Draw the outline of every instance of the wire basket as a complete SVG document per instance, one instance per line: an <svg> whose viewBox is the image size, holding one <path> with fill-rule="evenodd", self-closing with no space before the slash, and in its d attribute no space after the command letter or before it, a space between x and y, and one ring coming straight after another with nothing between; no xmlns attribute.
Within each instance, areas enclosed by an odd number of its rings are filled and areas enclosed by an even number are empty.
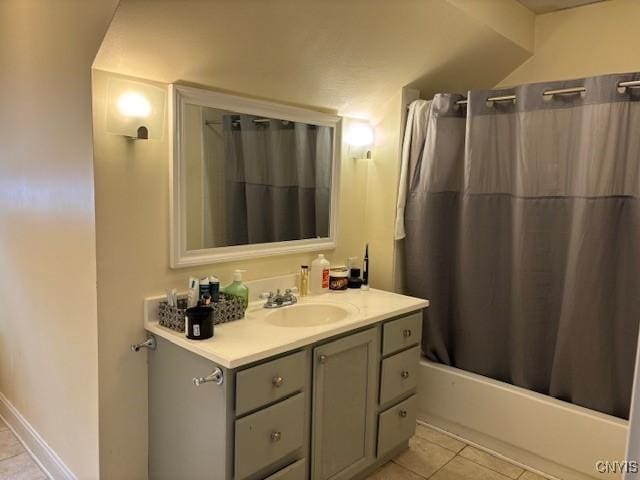
<svg viewBox="0 0 640 480"><path fill-rule="evenodd" d="M245 309L244 306L244 300L240 297L233 295L222 293L219 293L219 301L209 305L213 311L213 321L214 325L228 322L244 318ZM175 331L184 332L185 328L186 304L186 297L178 297L178 307L168 305L167 301L161 301L158 306L158 319L160 325Z"/></svg>

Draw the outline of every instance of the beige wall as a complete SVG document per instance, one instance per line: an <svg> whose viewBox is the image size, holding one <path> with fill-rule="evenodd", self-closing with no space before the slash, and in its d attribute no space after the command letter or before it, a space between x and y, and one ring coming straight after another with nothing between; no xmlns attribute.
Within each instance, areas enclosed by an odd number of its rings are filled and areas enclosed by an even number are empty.
<svg viewBox="0 0 640 480"><path fill-rule="evenodd" d="M0 390L78 477L84 479L98 478L98 389L95 245L91 123L91 65L118 1L59 0L55 2L29 0L3 0L0 4L0 80L1 84L0 133Z"/></svg>
<svg viewBox="0 0 640 480"><path fill-rule="evenodd" d="M499 83L500 87L526 83L565 79L602 74L640 71L640 49L636 48L640 18L640 2L636 0L612 0L577 8L543 15L536 17L534 55Z"/></svg>
<svg viewBox="0 0 640 480"><path fill-rule="evenodd" d="M533 51L534 41L534 34L535 14L518 1L506 0L446 0L460 10L528 51Z"/></svg>
<svg viewBox="0 0 640 480"><path fill-rule="evenodd" d="M168 131L161 140L135 141L106 133L104 123L107 80L111 74L96 70L93 77L98 287L101 473L104 478L125 478L129 480L146 478L147 462L147 369L145 353L134 354L129 351L129 344L146 338L143 328L143 297L163 294L167 288L185 289L189 276L217 275L224 285L229 282L234 268L248 269L245 278L249 280L294 272L304 263L309 263L314 255L308 254L283 256L175 270L169 269L169 248ZM329 258L342 263L347 256L360 255L364 244L363 227L367 164L345 159L342 165L341 219L338 235L339 247L333 252L328 252Z"/></svg>
<svg viewBox="0 0 640 480"><path fill-rule="evenodd" d="M96 60L96 69L170 82L181 80L266 98L333 109L344 115L368 117L395 92L407 84L426 92L493 85L530 56L534 16L515 0L298 0L245 1L241 2L191 0L153 0L154 8L149 8L149 0L123 0Z"/></svg>
<svg viewBox="0 0 640 480"><path fill-rule="evenodd" d="M403 92L399 91L379 108L374 119L375 131L375 141L368 167L366 211L365 216L365 232L369 243L370 269L370 282L373 287L391 291L395 290L395 247L394 232L397 188L400 166L400 149L401 127L403 120Z"/></svg>

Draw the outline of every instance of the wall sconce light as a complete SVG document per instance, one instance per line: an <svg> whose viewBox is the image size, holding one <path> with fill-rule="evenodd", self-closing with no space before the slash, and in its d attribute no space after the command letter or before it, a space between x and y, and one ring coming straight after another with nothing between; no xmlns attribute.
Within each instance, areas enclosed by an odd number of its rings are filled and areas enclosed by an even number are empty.
<svg viewBox="0 0 640 480"><path fill-rule="evenodd" d="M361 122L353 121L346 131L345 141L348 146L348 154L351 159L371 159L371 148L374 143L374 131L372 126L367 122Z"/></svg>
<svg viewBox="0 0 640 480"><path fill-rule="evenodd" d="M151 85L119 78L111 78L108 85L107 102L107 117L106 128L109 133L125 136L134 139L162 139L164 127L166 92L161 88Z"/></svg>

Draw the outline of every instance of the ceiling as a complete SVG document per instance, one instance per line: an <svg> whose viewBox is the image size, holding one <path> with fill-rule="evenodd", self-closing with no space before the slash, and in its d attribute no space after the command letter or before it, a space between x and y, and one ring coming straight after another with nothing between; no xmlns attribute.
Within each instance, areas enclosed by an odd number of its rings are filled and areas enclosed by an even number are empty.
<svg viewBox="0 0 640 480"><path fill-rule="evenodd" d="M536 14L542 14L552 12L554 11L567 9L594 3L598 3L605 0L517 0Z"/></svg>
<svg viewBox="0 0 640 480"><path fill-rule="evenodd" d="M200 0L122 0L94 63L96 69L169 83L177 82L200 85L241 94L334 111L344 115L367 117L405 85L419 88L425 98L437 91L465 91L470 88L492 87L530 56L532 47L534 15L514 0L506 0L498 13L488 9L493 2L469 2L457 0L322 0L253 0L237 1L217 0L204 2Z"/></svg>

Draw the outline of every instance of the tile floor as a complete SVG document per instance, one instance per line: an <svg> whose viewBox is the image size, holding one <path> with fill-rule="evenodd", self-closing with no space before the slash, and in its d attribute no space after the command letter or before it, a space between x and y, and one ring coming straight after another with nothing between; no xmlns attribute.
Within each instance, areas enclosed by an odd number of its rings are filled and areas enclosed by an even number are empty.
<svg viewBox="0 0 640 480"><path fill-rule="evenodd" d="M494 456L429 427L418 424L415 435L410 441L410 448L372 474L368 480L422 480L426 479L441 480L547 480L543 476L526 470L503 459ZM6 425L0 419L0 480L42 480L47 478Z"/></svg>
<svg viewBox="0 0 640 480"><path fill-rule="evenodd" d="M368 480L422 480L426 479L439 480L547 480L546 478L478 449L459 440L429 427L418 424L415 436L409 441L409 449L382 467L371 475Z"/></svg>
<svg viewBox="0 0 640 480"><path fill-rule="evenodd" d="M48 478L33 460L30 455L8 427L0 419L0 480L40 480Z"/></svg>

